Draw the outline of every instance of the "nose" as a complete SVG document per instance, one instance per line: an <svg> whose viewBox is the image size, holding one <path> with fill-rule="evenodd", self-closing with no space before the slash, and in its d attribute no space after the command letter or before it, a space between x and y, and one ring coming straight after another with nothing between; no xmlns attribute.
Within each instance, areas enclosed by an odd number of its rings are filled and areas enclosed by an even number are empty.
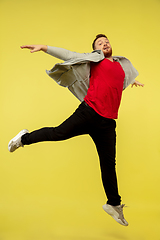
<svg viewBox="0 0 160 240"><path fill-rule="evenodd" d="M105 42L103 45L104 47L108 46L108 43Z"/></svg>

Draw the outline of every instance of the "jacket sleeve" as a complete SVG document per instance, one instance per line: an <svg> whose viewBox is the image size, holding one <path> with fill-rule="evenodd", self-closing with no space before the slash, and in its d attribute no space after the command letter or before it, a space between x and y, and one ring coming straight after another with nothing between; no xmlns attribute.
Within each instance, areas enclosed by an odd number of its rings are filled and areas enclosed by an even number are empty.
<svg viewBox="0 0 160 240"><path fill-rule="evenodd" d="M137 71L129 60L129 59L126 58L121 56L115 56L113 57L115 60L119 60L118 61L121 65L125 73L125 77L123 86L123 90L129 86L129 85L134 83L135 82L135 78L139 75L138 71Z"/></svg>
<svg viewBox="0 0 160 240"><path fill-rule="evenodd" d="M63 48L48 46L47 45L47 49L46 53L48 53L48 54L53 56L59 59L66 61L71 59L82 58L82 59L88 55L92 53L79 53L70 51Z"/></svg>

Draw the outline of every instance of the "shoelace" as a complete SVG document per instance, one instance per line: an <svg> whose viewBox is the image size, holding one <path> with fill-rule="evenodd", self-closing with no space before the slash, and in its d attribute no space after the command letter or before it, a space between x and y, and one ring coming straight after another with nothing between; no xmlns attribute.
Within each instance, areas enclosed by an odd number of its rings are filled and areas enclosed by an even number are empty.
<svg viewBox="0 0 160 240"><path fill-rule="evenodd" d="M22 145L18 142L15 143L16 147L20 147Z"/></svg>
<svg viewBox="0 0 160 240"><path fill-rule="evenodd" d="M19 143L21 142L16 142L14 148L18 148L22 146L23 148L23 144Z"/></svg>
<svg viewBox="0 0 160 240"><path fill-rule="evenodd" d="M117 206L117 211L119 214L118 220L119 219L124 223L125 223L124 219L123 210L124 206L125 208L125 204L120 205L118 208Z"/></svg>

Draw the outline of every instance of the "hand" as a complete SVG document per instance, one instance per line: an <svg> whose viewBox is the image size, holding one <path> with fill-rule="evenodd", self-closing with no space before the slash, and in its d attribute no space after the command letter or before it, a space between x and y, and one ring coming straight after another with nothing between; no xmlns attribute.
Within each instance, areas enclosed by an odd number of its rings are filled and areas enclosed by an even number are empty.
<svg viewBox="0 0 160 240"><path fill-rule="evenodd" d="M139 86L144 87L144 84L141 83L135 80L135 81L132 85L131 87L136 86L136 87Z"/></svg>
<svg viewBox="0 0 160 240"><path fill-rule="evenodd" d="M46 52L47 50L47 46L45 45L24 45L20 47L22 48L20 49L22 49L26 48L32 50L30 52L32 53L37 52L42 50L42 51Z"/></svg>

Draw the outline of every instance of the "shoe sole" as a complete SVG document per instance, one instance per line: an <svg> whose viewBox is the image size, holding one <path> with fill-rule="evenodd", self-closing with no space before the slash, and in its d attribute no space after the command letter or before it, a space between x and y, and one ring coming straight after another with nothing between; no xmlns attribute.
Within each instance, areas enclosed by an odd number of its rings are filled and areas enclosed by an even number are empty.
<svg viewBox="0 0 160 240"><path fill-rule="evenodd" d="M112 208L107 208L107 206L105 205L103 205L103 210L107 213L117 222L123 226L128 226L128 225L127 221L126 223L122 223L122 219L121 221L114 213L115 210L111 209Z"/></svg>

